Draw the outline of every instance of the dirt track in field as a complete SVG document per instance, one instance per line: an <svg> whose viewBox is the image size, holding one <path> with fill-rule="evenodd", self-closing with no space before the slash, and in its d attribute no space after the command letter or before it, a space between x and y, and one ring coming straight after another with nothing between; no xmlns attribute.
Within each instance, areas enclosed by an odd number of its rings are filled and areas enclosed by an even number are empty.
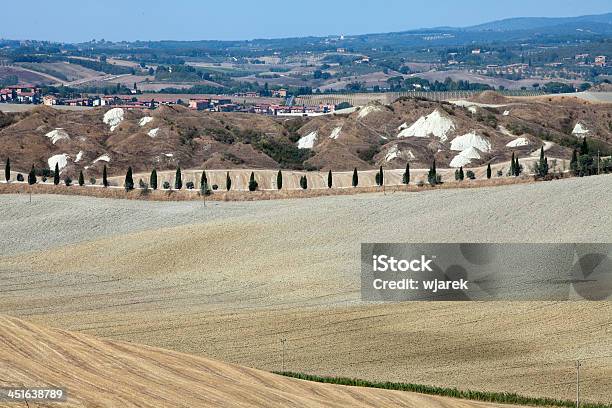
<svg viewBox="0 0 612 408"><path fill-rule="evenodd" d="M24 196L0 196L2 234L12 237L0 243L1 313L24 317L31 321L102 336L159 346L268 370L280 369L280 338L287 338L287 369L326 375L337 375L495 391L515 391L523 394L571 399L574 395L574 359L584 359L582 394L588 400L611 402L612 372L612 351L612 302L487 302L372 304L359 301L359 242L609 242L612 237L612 175L496 188L444 190L419 193L374 194L293 200L223 203L122 201L58 196L35 196L31 205Z"/></svg>

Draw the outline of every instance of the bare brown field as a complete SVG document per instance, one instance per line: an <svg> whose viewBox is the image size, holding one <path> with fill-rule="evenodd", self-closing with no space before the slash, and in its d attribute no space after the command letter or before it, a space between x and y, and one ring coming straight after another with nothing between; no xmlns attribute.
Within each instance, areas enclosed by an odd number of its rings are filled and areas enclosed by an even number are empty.
<svg viewBox="0 0 612 408"><path fill-rule="evenodd" d="M237 406L286 407L409 407L439 408L454 407L469 408L502 406L498 404L474 402L405 392L321 384L287 378L266 372L172 351L119 341L106 340L83 334L37 326L15 318L0 316L0 386L52 386L65 388L68 396L67 402L43 404L29 402L29 406L96 407L194 407L198 406L217 407ZM23 400L15 403L0 403L0 406L21 406Z"/></svg>
<svg viewBox="0 0 612 408"><path fill-rule="evenodd" d="M570 399L575 396L575 359L582 359L582 393L584 400L610 403L612 380L612 302L423 302L376 304L359 300L359 242L609 242L612 224L610 175L492 188L429 190L422 193L371 194L249 202L154 202L43 195L35 195L31 203L21 195L0 195L0 232L12 238L0 242L0 312L41 324L52 324L63 329L191 353L265 370L281 370L281 338L287 338L285 368L291 371L404 382Z"/></svg>

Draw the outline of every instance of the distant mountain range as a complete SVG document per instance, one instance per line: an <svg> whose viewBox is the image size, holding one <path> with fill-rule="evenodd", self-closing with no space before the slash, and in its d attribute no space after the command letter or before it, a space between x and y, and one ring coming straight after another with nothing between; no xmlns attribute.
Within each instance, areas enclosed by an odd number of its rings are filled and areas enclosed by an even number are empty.
<svg viewBox="0 0 612 408"><path fill-rule="evenodd" d="M459 29L469 31L507 31L530 30L546 29L554 27L566 26L573 28L577 26L582 26L586 28L590 26L608 26L608 29L612 30L612 13L608 13L597 15L589 15L574 17L549 18L545 17L529 17L511 18L494 21Z"/></svg>

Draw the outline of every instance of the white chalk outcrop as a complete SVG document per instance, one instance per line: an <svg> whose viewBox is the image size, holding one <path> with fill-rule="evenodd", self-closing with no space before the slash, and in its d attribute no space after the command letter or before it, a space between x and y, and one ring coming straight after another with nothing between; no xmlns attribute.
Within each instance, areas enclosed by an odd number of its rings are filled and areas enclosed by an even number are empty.
<svg viewBox="0 0 612 408"><path fill-rule="evenodd" d="M463 151L471 147L475 147L477 149L482 152L491 152L491 143L486 137L479 135L473 131L466 134L459 136L452 140L451 145L451 150L459 151Z"/></svg>
<svg viewBox="0 0 612 408"><path fill-rule="evenodd" d="M477 148L473 147L469 147L460 153L452 159L450 163L450 167L454 167L456 168L464 166L471 163L472 160L481 158L481 152Z"/></svg>
<svg viewBox="0 0 612 408"><path fill-rule="evenodd" d="M62 128L57 128L53 130L44 135L50 139L51 139L52 144L56 144L58 141L63 140L69 140L70 138L69 134Z"/></svg>
<svg viewBox="0 0 612 408"><path fill-rule="evenodd" d="M84 152L82 150L78 152L75 159L75 163L76 163L80 162L83 156Z"/></svg>
<svg viewBox="0 0 612 408"><path fill-rule="evenodd" d="M506 144L506 146L512 148L524 146L529 145L529 141L527 138L523 137L519 137Z"/></svg>
<svg viewBox="0 0 612 408"><path fill-rule="evenodd" d="M583 137L587 135L590 132L588 128L583 124L579 122L578 121L572 131L572 134L578 137Z"/></svg>
<svg viewBox="0 0 612 408"><path fill-rule="evenodd" d="M156 128L149 130L148 133L147 133L149 137L154 138L158 135L160 129L159 128Z"/></svg>
<svg viewBox="0 0 612 408"><path fill-rule="evenodd" d="M149 116L145 116L139 120L139 126L142 127L146 126L146 125L152 121L153 121L154 118Z"/></svg>
<svg viewBox="0 0 612 408"><path fill-rule="evenodd" d="M409 127L404 122L398 129L400 132L397 137L399 138L406 137L428 137L433 136L438 138L443 142L448 139L448 134L454 130L455 130L455 124L447 115L442 113L437 109L430 114L421 117Z"/></svg>
<svg viewBox="0 0 612 408"><path fill-rule="evenodd" d="M100 161L110 162L111 159L109 155L108 154L104 154L94 160L92 163L93 164L94 164Z"/></svg>
<svg viewBox="0 0 612 408"><path fill-rule="evenodd" d="M342 129L342 126L340 126L335 128L334 128L331 133L329 137L332 139L337 139L339 136Z"/></svg>
<svg viewBox="0 0 612 408"><path fill-rule="evenodd" d="M318 132L314 131L307 134L308 135L302 137L298 140L297 145L299 149L312 149L314 146L314 144L317 139L317 133Z"/></svg>
<svg viewBox="0 0 612 408"><path fill-rule="evenodd" d="M379 111L382 109L378 106L374 105L368 105L359 110L358 114L358 118L361 119L369 115L370 113Z"/></svg>
<svg viewBox="0 0 612 408"><path fill-rule="evenodd" d="M411 150L403 151L396 145L393 145L387 152L385 159L386 162L390 162L396 158L403 158L409 160L415 159L415 157Z"/></svg>
<svg viewBox="0 0 612 408"><path fill-rule="evenodd" d="M63 153L56 155L52 156L48 159L48 163L49 169L54 170L57 163L57 165L60 171L66 167L68 163L68 159L71 157L67 154Z"/></svg>
<svg viewBox="0 0 612 408"><path fill-rule="evenodd" d="M124 119L124 110L121 108L112 108L104 114L103 121L106 124L110 126L110 131L114 131Z"/></svg>

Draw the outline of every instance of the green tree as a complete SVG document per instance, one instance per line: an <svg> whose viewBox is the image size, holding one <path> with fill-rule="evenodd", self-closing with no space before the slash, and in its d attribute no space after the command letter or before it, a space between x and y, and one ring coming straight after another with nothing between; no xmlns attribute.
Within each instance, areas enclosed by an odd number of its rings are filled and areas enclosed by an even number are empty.
<svg viewBox="0 0 612 408"><path fill-rule="evenodd" d="M82 170L81 170L79 174L78 181L79 186L84 186L85 182L84 177Z"/></svg>
<svg viewBox="0 0 612 408"><path fill-rule="evenodd" d="M490 162L487 167L487 171L486 176L487 174L487 179L491 179L492 173L491 166Z"/></svg>
<svg viewBox="0 0 612 408"><path fill-rule="evenodd" d="M357 168L354 168L354 170L352 178L352 185L353 187L357 187L358 185L358 175Z"/></svg>
<svg viewBox="0 0 612 408"><path fill-rule="evenodd" d="M5 168L5 179L7 183L9 182L11 177L10 175L11 167L10 162L10 158L7 157Z"/></svg>
<svg viewBox="0 0 612 408"><path fill-rule="evenodd" d="M518 154L515 160L514 171L514 176L518 177L522 172L522 169L523 171L521 164L519 163Z"/></svg>
<svg viewBox="0 0 612 408"><path fill-rule="evenodd" d="M436 163L435 159L434 159L428 173L428 181L430 185L435 186L435 185L440 183L441 181L440 177L437 174Z"/></svg>
<svg viewBox="0 0 612 408"><path fill-rule="evenodd" d="M333 184L333 182L332 173L331 168L328 173L327 182L328 188L332 188Z"/></svg>
<svg viewBox="0 0 612 408"><path fill-rule="evenodd" d="M384 177L383 168L381 165L379 168L378 186L383 186L384 184Z"/></svg>
<svg viewBox="0 0 612 408"><path fill-rule="evenodd" d="M150 178L150 186L153 190L157 190L158 186L157 173L156 169L154 168L151 173Z"/></svg>
<svg viewBox="0 0 612 408"><path fill-rule="evenodd" d="M549 170L548 165L547 159L544 154L544 148L542 145L540 153L540 157L538 161L535 165L535 175L538 177L545 177L548 173Z"/></svg>
<svg viewBox="0 0 612 408"><path fill-rule="evenodd" d="M405 172L404 172L402 180L403 184L409 184L410 180L410 169L409 164L407 161Z"/></svg>
<svg viewBox="0 0 612 408"><path fill-rule="evenodd" d="M302 189L306 190L307 188L307 178L304 174L300 179L300 185Z"/></svg>
<svg viewBox="0 0 612 408"><path fill-rule="evenodd" d="M32 165L32 167L28 175L28 184L31 185L36 184L37 178L36 180L36 175L34 165Z"/></svg>
<svg viewBox="0 0 612 408"><path fill-rule="evenodd" d="M129 191L134 189L134 184L132 170L131 166L129 166L127 171L126 173L124 185L126 191Z"/></svg>
<svg viewBox="0 0 612 408"><path fill-rule="evenodd" d="M280 190L282 189L283 185L283 178L281 170L278 170L277 177L277 189Z"/></svg>
<svg viewBox="0 0 612 408"><path fill-rule="evenodd" d="M232 185L232 181L228 171L226 174L226 190L229 191L230 191Z"/></svg>
<svg viewBox="0 0 612 408"><path fill-rule="evenodd" d="M464 180L465 176L462 166L461 166L459 170L459 180L462 181Z"/></svg>
<svg viewBox="0 0 612 408"><path fill-rule="evenodd" d="M104 187L108 187L109 185L107 177L107 168L106 163L103 168L103 185Z"/></svg>
<svg viewBox="0 0 612 408"><path fill-rule="evenodd" d="M572 172L576 175L578 174L578 162L577 151L578 150L574 149L570 163L570 168Z"/></svg>
<svg viewBox="0 0 612 408"><path fill-rule="evenodd" d="M54 176L54 185L58 185L60 181L60 175L58 162L55 163Z"/></svg>
<svg viewBox="0 0 612 408"><path fill-rule="evenodd" d="M203 169L200 182L200 190L204 192L206 192L210 190L209 187L207 176L205 172Z"/></svg>
<svg viewBox="0 0 612 408"><path fill-rule="evenodd" d="M510 175L514 176L516 172L515 169L515 155L513 151L512 154L510 168L509 175Z"/></svg>
<svg viewBox="0 0 612 408"><path fill-rule="evenodd" d="M177 167L175 177L175 185L174 183L175 189L179 190L182 189L183 184L182 181L182 176L180 167Z"/></svg>
<svg viewBox="0 0 612 408"><path fill-rule="evenodd" d="M254 172L252 172L250 176L249 183L248 187L249 191L256 191L258 187L258 184L255 178Z"/></svg>
<svg viewBox="0 0 612 408"><path fill-rule="evenodd" d="M584 137L580 148L580 155L588 155L589 153L589 149L586 137Z"/></svg>

